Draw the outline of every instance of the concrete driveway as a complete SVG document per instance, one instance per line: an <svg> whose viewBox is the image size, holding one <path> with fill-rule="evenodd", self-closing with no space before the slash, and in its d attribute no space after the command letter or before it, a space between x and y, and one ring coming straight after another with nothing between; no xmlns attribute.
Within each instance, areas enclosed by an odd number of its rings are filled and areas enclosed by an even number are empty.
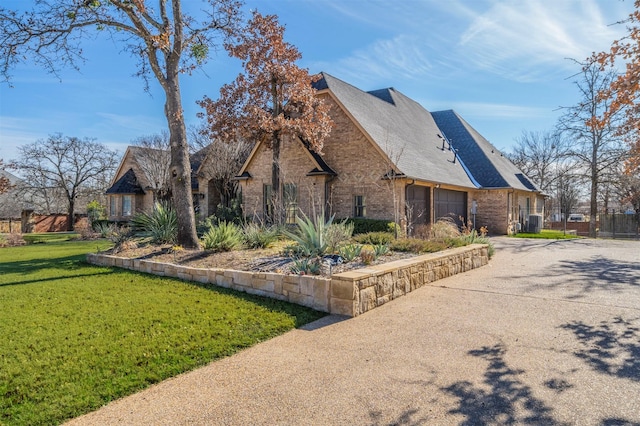
<svg viewBox="0 0 640 426"><path fill-rule="evenodd" d="M493 238L498 251L488 266L437 282L352 320L331 316L190 373L166 381L71 422L76 425L114 424L241 425L388 425L511 424L640 425L640 242L593 240L552 241Z"/></svg>

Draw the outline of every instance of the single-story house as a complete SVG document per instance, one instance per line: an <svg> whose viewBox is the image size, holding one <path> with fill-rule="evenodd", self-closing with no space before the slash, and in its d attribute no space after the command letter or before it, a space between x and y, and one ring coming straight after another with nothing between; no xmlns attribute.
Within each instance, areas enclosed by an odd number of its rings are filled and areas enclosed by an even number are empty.
<svg viewBox="0 0 640 426"><path fill-rule="evenodd" d="M129 221L135 214L145 211L151 211L155 202L163 196L159 193L164 189L162 182L164 178L161 173L168 173L169 163L169 151L163 151L151 148L134 146L128 146L122 159L107 191L107 207L108 219L112 221ZM192 189L195 209L199 210L199 202L203 198L196 175L206 154L206 148L190 156L192 179Z"/></svg>
<svg viewBox="0 0 640 426"><path fill-rule="evenodd" d="M300 138L284 138L281 149L281 188L276 188L282 201L277 207L272 204L271 172L272 152L261 143L257 143L236 178L241 182L244 216L267 218L274 208L281 208L288 222L292 222L299 208L310 217L322 211L337 218L358 217L395 221L410 230L446 217L472 224L477 228L485 226L494 234L506 234L528 225L530 215L543 213L544 198L539 189L510 161L457 113L453 110L430 112L418 103L393 88L365 92L324 72L315 84L318 93L331 107L330 113L335 125L320 154L313 151Z"/></svg>

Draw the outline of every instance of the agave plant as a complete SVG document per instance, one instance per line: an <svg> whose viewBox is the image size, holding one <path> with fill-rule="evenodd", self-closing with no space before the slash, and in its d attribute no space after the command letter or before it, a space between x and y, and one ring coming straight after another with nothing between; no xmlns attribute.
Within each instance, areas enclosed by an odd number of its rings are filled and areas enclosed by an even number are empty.
<svg viewBox="0 0 640 426"><path fill-rule="evenodd" d="M293 240L301 247L301 251L305 253L307 257L321 256L326 253L328 246L326 235L327 231L333 220L333 215L329 220L325 222L323 214L317 215L314 222L303 213L301 217L297 215L296 220L297 228L295 233L287 230L282 231L283 235Z"/></svg>

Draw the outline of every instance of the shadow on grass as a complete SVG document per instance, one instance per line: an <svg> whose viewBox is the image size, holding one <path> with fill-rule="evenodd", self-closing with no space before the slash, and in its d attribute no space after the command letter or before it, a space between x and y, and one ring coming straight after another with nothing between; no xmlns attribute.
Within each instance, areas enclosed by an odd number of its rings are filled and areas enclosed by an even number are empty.
<svg viewBox="0 0 640 426"><path fill-rule="evenodd" d="M466 425L505 424L535 424L556 425L561 424L552 417L552 409L541 400L535 397L530 387L521 381L518 377L525 371L514 369L508 366L504 359L506 350L502 345L498 344L491 347L486 347L468 352L469 355L483 359L489 363L484 376L484 386L477 386L467 381L459 381L441 390L456 397L459 401L458 407L450 410L449 414L459 414L464 415L466 419L459 424Z"/></svg>
<svg viewBox="0 0 640 426"><path fill-rule="evenodd" d="M86 254L82 254L50 259L35 259L0 263L0 287L5 286L37 283L68 278L102 275L113 272L102 268L98 271L98 267L86 263ZM9 281L4 282L3 277L9 274L14 274L18 276L28 276L29 279ZM96 273L85 273L88 268L96 269ZM78 271L74 274L70 271Z"/></svg>
<svg viewBox="0 0 640 426"><path fill-rule="evenodd" d="M561 325L560 328L571 331L582 346L574 352L575 356L585 362L595 371L613 376L613 377L626 379L636 382L640 382L640 326L636 325L640 322L640 318L626 320L620 317L616 317L610 321L603 321L596 325L590 325L580 321L576 321Z"/></svg>

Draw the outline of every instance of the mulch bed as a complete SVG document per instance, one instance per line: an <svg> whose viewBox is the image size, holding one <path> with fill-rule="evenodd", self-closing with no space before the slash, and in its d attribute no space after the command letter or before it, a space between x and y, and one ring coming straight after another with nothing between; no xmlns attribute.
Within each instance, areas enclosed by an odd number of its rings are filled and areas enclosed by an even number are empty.
<svg viewBox="0 0 640 426"><path fill-rule="evenodd" d="M146 245L138 247L132 247L109 253L120 257L141 259L200 268L215 268L262 272L291 273L291 266L293 266L293 258L281 255L282 248L277 246L267 249L239 250L215 253L210 251L181 249L173 251L171 245ZM391 252L381 256L369 265L365 264L358 258L351 262L329 266L328 260L323 266L321 275L326 276L351 270L364 268L371 265L387 263L393 261L417 256L416 253Z"/></svg>

